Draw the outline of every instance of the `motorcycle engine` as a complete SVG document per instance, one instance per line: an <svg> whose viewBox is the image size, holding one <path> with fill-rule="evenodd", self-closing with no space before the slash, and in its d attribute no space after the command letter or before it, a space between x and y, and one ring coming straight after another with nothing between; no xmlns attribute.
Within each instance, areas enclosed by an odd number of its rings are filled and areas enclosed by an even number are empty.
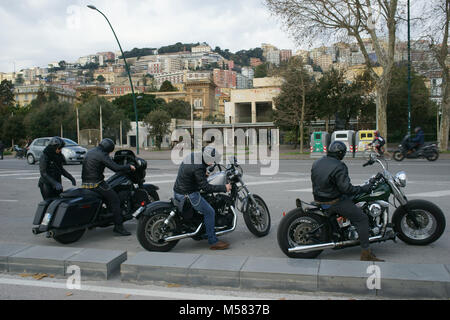
<svg viewBox="0 0 450 320"><path fill-rule="evenodd" d="M230 207L233 203L232 198L226 195L222 194L217 194L217 195L205 198L210 204L214 209L216 213L216 226L220 227L224 227L231 226L234 217Z"/></svg>
<svg viewBox="0 0 450 320"><path fill-rule="evenodd" d="M379 204L375 203L373 204L371 204L368 209L369 211L369 213L374 219L378 217L383 213L383 209L382 208Z"/></svg>

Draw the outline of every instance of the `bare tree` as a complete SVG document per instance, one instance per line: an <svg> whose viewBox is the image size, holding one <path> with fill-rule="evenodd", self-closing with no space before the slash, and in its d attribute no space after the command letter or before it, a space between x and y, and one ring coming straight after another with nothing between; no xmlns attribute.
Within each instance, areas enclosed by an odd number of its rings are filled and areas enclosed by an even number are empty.
<svg viewBox="0 0 450 320"><path fill-rule="evenodd" d="M423 27L424 33L422 37L428 38L430 42L430 48L442 71L442 85L441 90L442 94L441 115L441 119L438 138L440 150L445 152L448 148L450 121L450 72L449 63L445 61L449 58L448 40L449 36L450 12L450 0L431 0L423 8L424 15L423 23L426 25Z"/></svg>
<svg viewBox="0 0 450 320"><path fill-rule="evenodd" d="M397 24L399 19L396 15L399 7L398 0L265 0L265 4L273 14L281 19L291 36L301 45L305 40L315 41L319 39L337 39L341 37L352 38L356 41L363 56L371 77L375 81L377 112L377 128L383 136L387 137L387 96L390 83L394 60ZM365 37L368 37L377 57L377 61L383 69L381 74L376 74L366 46Z"/></svg>

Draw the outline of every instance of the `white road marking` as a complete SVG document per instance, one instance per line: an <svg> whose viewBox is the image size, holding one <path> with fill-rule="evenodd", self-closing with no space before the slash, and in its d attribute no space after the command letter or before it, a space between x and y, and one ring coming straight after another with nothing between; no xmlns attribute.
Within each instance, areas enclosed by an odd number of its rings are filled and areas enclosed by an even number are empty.
<svg viewBox="0 0 450 320"><path fill-rule="evenodd" d="M145 296L152 297L158 297L168 299L197 300L228 300L232 298L234 300L251 300L255 298L247 297L231 296L223 295L199 294L188 292L185 293L181 292L172 292L164 290L148 290L125 288L120 288L101 286L85 285L81 284L81 289L70 289L73 291L84 291L104 293L127 295ZM43 281L27 280L4 278L0 277L0 284L9 285L27 286L32 287L60 289L69 290L66 283Z"/></svg>
<svg viewBox="0 0 450 320"><path fill-rule="evenodd" d="M0 199L0 202L18 202L18 200L8 200Z"/></svg>
<svg viewBox="0 0 450 320"><path fill-rule="evenodd" d="M304 189L300 189L292 190L286 190L289 192L307 192L312 193L312 188L308 188Z"/></svg>
<svg viewBox="0 0 450 320"><path fill-rule="evenodd" d="M442 190L442 191L424 192L422 193L408 194L407 197L441 197L450 196L450 190Z"/></svg>
<svg viewBox="0 0 450 320"><path fill-rule="evenodd" d="M287 180L268 180L253 182L246 183L246 185L258 185L269 184L286 183L290 183L304 181L310 181L310 179L291 179Z"/></svg>

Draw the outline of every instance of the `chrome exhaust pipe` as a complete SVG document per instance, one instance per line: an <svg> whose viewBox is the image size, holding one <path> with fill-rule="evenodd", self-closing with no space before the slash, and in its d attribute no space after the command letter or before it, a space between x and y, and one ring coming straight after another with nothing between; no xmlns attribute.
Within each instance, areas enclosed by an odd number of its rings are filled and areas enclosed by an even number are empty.
<svg viewBox="0 0 450 320"><path fill-rule="evenodd" d="M355 245L359 244L361 242L358 240L348 240L350 241L334 242L319 244L298 246L291 248L288 249L288 252L292 252L299 253L308 252L318 250L330 249L338 247L342 247L346 246ZM369 242L375 242L383 238L383 237L384 236L380 235L379 236L371 237L369 238Z"/></svg>
<svg viewBox="0 0 450 320"><path fill-rule="evenodd" d="M198 234L200 230L203 225L203 223L201 223L198 227L195 232L191 233L184 234L173 236L167 237L162 240L169 242L172 241L179 240L187 238L192 237Z"/></svg>
<svg viewBox="0 0 450 320"><path fill-rule="evenodd" d="M203 223L201 223L196 230L192 233L183 234L174 236L167 237L163 239L164 241L168 242L192 237L196 235L200 232L200 230L203 225ZM230 207L233 212L234 216L233 220L233 224L232 228L227 230L216 232L216 236L224 235L225 234L231 232L235 230L237 225L237 215L235 210L233 206Z"/></svg>
<svg viewBox="0 0 450 320"><path fill-rule="evenodd" d="M231 232L235 230L237 225L237 215L234 207L232 206L230 206L230 207L233 212L234 216L233 220L233 224L232 228L227 230L216 232L216 236L218 236L226 234Z"/></svg>

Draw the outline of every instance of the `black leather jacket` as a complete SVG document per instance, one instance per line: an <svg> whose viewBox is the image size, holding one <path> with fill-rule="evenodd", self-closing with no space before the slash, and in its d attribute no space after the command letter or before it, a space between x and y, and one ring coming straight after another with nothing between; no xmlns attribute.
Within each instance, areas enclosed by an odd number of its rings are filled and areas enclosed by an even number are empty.
<svg viewBox="0 0 450 320"><path fill-rule="evenodd" d="M208 183L206 174L207 166L203 161L201 153L190 153L183 161L179 168L177 178L173 189L176 193L184 195L190 194L201 190L210 193L226 192L226 185L212 185Z"/></svg>
<svg viewBox="0 0 450 320"><path fill-rule="evenodd" d="M354 195L362 192L364 187L356 186L351 185L347 166L341 161L332 157L326 156L319 159L314 162L311 171L311 176L314 199L321 202L328 202L340 198L344 195Z"/></svg>
<svg viewBox="0 0 450 320"><path fill-rule="evenodd" d="M61 184L61 174L70 180L74 180L73 176L63 168L62 162L63 162L62 156L56 155L50 158L45 151L41 156L39 160L40 176L39 182L39 186L45 183L55 189L57 183Z"/></svg>
<svg viewBox="0 0 450 320"><path fill-rule="evenodd" d="M108 153L104 151L101 147L96 147L88 151L83 162L82 169L82 183L100 183L105 179L104 174L105 166L115 172L126 171L131 169L129 165L119 165L110 158Z"/></svg>

